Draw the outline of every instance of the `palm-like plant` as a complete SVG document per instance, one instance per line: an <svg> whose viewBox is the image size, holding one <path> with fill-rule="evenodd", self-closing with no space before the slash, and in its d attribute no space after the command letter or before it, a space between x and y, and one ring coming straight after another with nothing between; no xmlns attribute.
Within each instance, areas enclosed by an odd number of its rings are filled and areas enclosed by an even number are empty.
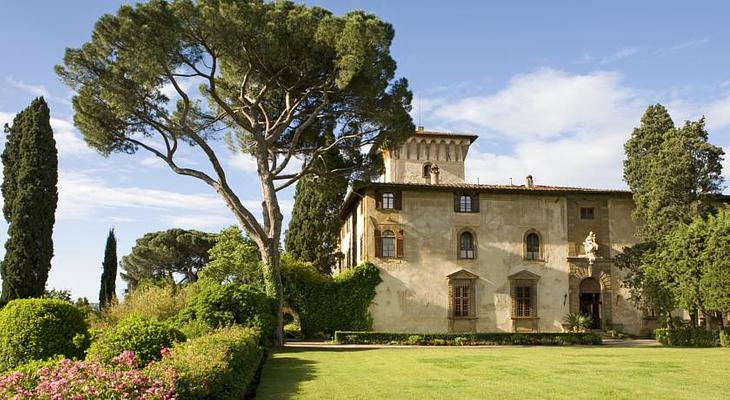
<svg viewBox="0 0 730 400"><path fill-rule="evenodd" d="M571 330L574 332L585 332L589 327L591 322L591 318L585 314L577 313L568 313L564 318L565 324L569 325Z"/></svg>

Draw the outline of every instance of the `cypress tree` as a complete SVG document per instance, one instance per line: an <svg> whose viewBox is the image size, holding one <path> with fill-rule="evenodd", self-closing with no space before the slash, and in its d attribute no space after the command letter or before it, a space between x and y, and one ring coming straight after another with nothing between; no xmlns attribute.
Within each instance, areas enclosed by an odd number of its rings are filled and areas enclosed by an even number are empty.
<svg viewBox="0 0 730 400"><path fill-rule="evenodd" d="M327 274L331 272L331 267L334 261L334 252L338 249L339 227L339 211L347 188L348 180L342 176L320 177L311 176L302 179L296 184L295 201L289 226L285 238L286 251L294 257L300 260L312 262L320 272Z"/></svg>
<svg viewBox="0 0 730 400"><path fill-rule="evenodd" d="M106 243L104 259L102 263L103 269L101 277L101 286L99 298L100 307L103 308L113 303L116 299L116 293L117 261L117 243L113 227L109 232Z"/></svg>
<svg viewBox="0 0 730 400"><path fill-rule="evenodd" d="M8 144L2 158L6 175L2 189L3 193L6 197L3 211L9 220L8 239L5 245L6 252L1 271L3 281L0 305L17 298L41 297L44 293L53 254L52 236L58 197L57 189L58 173L58 160L55 142L50 124L50 110L42 97L34 100L31 105L16 116L12 127L8 127Z"/></svg>

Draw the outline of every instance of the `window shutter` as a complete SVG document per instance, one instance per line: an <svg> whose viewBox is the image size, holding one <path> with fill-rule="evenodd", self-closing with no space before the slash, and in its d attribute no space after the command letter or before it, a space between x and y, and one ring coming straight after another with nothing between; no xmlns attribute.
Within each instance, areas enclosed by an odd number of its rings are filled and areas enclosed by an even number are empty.
<svg viewBox="0 0 730 400"><path fill-rule="evenodd" d="M514 317L516 316L517 300L516 285L514 281L512 281L510 287L510 296L512 301L511 312L511 316Z"/></svg>
<svg viewBox="0 0 730 400"><path fill-rule="evenodd" d="M448 296L449 300L448 309L448 316L453 318L454 314L454 294L453 281L449 280L448 291Z"/></svg>
<svg viewBox="0 0 730 400"><path fill-rule="evenodd" d="M454 193L454 212L460 212L460 194L456 193Z"/></svg>
<svg viewBox="0 0 730 400"><path fill-rule="evenodd" d="M476 287L475 283L473 279L472 278L469 282L469 307L470 305L469 312L468 316L472 317L476 316L476 306L475 297Z"/></svg>
<svg viewBox="0 0 730 400"><path fill-rule="evenodd" d="M401 210L402 208L402 193L401 191L398 191L394 192L394 209L397 210Z"/></svg>
<svg viewBox="0 0 730 400"><path fill-rule="evenodd" d="M529 315L530 317L534 317L537 315L536 310L536 298L535 294L536 294L535 286L535 282L533 280L528 287L528 293L530 305L529 310Z"/></svg>
<svg viewBox="0 0 730 400"><path fill-rule="evenodd" d="M397 234L396 247L397 257L399 258L403 258L404 256L404 232L403 230L399 230Z"/></svg>
<svg viewBox="0 0 730 400"><path fill-rule="evenodd" d="M472 200L472 212L478 213L480 210L480 204L479 197L479 193L476 193L471 196Z"/></svg>
<svg viewBox="0 0 730 400"><path fill-rule="evenodd" d="M380 230L375 229L377 230L374 230L375 246L375 253L376 257L382 257L382 245L381 234Z"/></svg>
<svg viewBox="0 0 730 400"><path fill-rule="evenodd" d="M375 193L375 197L376 209L382 209L382 194L381 192L376 190Z"/></svg>

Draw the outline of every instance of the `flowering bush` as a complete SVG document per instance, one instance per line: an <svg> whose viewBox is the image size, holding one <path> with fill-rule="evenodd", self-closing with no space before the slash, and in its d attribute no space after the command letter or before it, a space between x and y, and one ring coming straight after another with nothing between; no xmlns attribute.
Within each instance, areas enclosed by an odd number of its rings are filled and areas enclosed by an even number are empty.
<svg viewBox="0 0 730 400"><path fill-rule="evenodd" d="M45 400L68 399L72 400L91 399L170 400L176 399L174 387L178 377L174 369L153 362L144 370L134 369L138 362L133 352L125 352L113 359L112 364L104 364L93 361L74 361L64 359L50 366L44 366L33 372L15 371L0 377L0 399L34 399Z"/></svg>
<svg viewBox="0 0 730 400"><path fill-rule="evenodd" d="M212 333L176 345L169 351L163 350L162 365L174 368L179 374L176 389L179 398L189 400L205 399L228 400L242 399L250 391L264 353L259 344L260 333L256 329L232 326L217 330Z"/></svg>
<svg viewBox="0 0 730 400"><path fill-rule="evenodd" d="M161 359L160 349L170 347L176 342L181 342L185 340L185 336L178 330L164 323L141 317L133 316L122 320L113 328L103 333L100 338L94 341L88 352L88 359L99 358L105 362L111 361L113 357L125 351L135 352L139 368L143 367L152 361Z"/></svg>

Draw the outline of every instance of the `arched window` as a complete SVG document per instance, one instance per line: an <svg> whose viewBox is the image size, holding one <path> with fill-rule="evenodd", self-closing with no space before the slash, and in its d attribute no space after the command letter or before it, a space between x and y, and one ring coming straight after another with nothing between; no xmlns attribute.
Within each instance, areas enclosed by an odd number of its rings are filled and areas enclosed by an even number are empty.
<svg viewBox="0 0 730 400"><path fill-rule="evenodd" d="M394 232L390 230L386 230L382 232L381 241L382 257L396 257L396 247L395 240L396 240Z"/></svg>
<svg viewBox="0 0 730 400"><path fill-rule="evenodd" d="M472 200L471 196L467 195L461 195L459 199L459 211L462 212L471 212L472 210Z"/></svg>
<svg viewBox="0 0 730 400"><path fill-rule="evenodd" d="M527 234L525 238L525 258L528 260L540 260L540 239L537 233L533 232Z"/></svg>
<svg viewBox="0 0 730 400"><path fill-rule="evenodd" d="M431 173L432 165L431 163L425 163L423 166L423 177L427 178L430 177Z"/></svg>
<svg viewBox="0 0 730 400"><path fill-rule="evenodd" d="M382 196L382 208L387 209L393 209L394 207L394 202L395 198L394 193L390 192L384 192Z"/></svg>
<svg viewBox="0 0 730 400"><path fill-rule="evenodd" d="M459 259L474 259L474 238L471 232L462 232L459 237Z"/></svg>

